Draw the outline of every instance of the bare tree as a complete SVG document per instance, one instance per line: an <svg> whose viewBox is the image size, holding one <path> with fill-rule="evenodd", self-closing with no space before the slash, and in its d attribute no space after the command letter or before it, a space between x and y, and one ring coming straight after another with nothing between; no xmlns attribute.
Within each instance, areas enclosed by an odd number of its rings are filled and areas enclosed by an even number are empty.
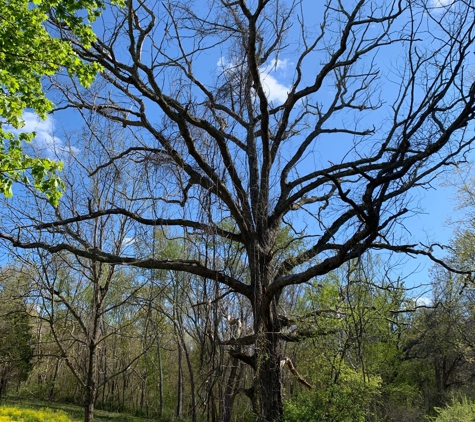
<svg viewBox="0 0 475 422"><path fill-rule="evenodd" d="M432 248L398 242L396 229L411 207L409 192L419 186L427 186L445 166L457 163L458 157L470 148L475 100L475 85L471 83L469 55L473 53L475 11L470 2L456 0L445 2L392 0L343 2L331 0L316 6L309 0L210 0L206 2L127 0L124 8L111 6L104 16L102 32L91 46L84 46L62 25L55 29L60 36L68 38L81 59L103 66L95 93L82 90L75 82L56 84L65 108L75 107L82 113L94 113L127 127L134 136L120 151L110 151L96 171L125 162L146 187L126 208L112 201L93 204L84 213L49 217L36 224L36 231L4 226L0 237L21 248L41 248L52 253L65 250L96 262L186 272L218 282L232 294L245 296L253 310L253 334L224 340L231 354L254 369L253 383L246 389L258 421L281 421L283 417L281 377L283 357L281 343L293 336L279 312L283 290L323 275L372 248L432 256ZM153 236L154 228L167 226L173 235L193 234L194 259L161 259L150 252L121 253L107 246L74 241L65 230L81 221L111 218L132 218L142 236ZM228 274L222 261L207 259L199 235L217 245L224 240L244 256L249 270L242 279ZM276 236L285 224L293 230L296 238L306 236L305 247L289 256L281 255ZM286 64L287 79L280 82L276 77ZM238 351L244 345L252 352ZM46 234L56 230L54 238Z"/></svg>
<svg viewBox="0 0 475 422"><path fill-rule="evenodd" d="M84 421L90 422L94 421L94 412L98 393L102 387L116 377L131 369L154 342L155 334L149 330L148 320L144 321L140 334L132 333L127 327L134 325L142 313L129 303L137 289L131 288L124 283L128 276L117 271L117 267L88 260L79 260L72 262L66 257L55 256L53 260L39 253L34 289L38 296L37 318L46 322L56 345L58 359L64 361L77 383L83 399L85 412ZM101 373L100 360L112 358L103 354L111 338L125 336L130 342L133 335L138 336L142 347L130 353L127 360L116 365L113 372ZM133 307L136 312L137 318L114 318L109 315L119 308L124 314L127 307ZM124 287L128 287L125 294L121 291ZM30 262L30 268L34 268L34 264Z"/></svg>
<svg viewBox="0 0 475 422"><path fill-rule="evenodd" d="M93 422L98 391L112 379L130 370L155 342L156 332L150 329L150 321L144 308L149 307L150 297L145 298L139 295L145 286L133 269L126 271L117 266L72 254L68 251L52 255L40 248L33 254L23 254L17 250L12 251L17 263L21 264L31 287L29 301L37 306L31 306L31 316L46 323L56 346L58 363L63 361L71 372L83 397L85 411L84 422ZM85 173L104 159L95 149L90 137L101 136L102 145L100 149L120 143L119 131L112 135L116 125L106 125L91 132L96 123L89 118L89 127L79 133L89 151L82 151L80 158L70 154L63 180L68 189L60 207L52 208L40 198L36 197L33 205L21 201L19 206L9 208L10 219L25 222L24 216L37 221L47 215L61 218L62 213L78 215L92 207L102 207L110 202L125 202L117 196L124 193L124 184L130 190L138 187L128 176L119 177L122 169L115 166L96 173L94 178L83 177ZM128 216L122 216L118 219L105 218L84 221L48 234L64 236L88 248L108 248L116 254L132 247L134 241ZM113 371L105 371L99 365L101 360L111 358L103 355L111 338L127 337L130 342L136 336L141 347L136 347L118 363L112 361ZM140 331L133 333L127 328L141 324Z"/></svg>

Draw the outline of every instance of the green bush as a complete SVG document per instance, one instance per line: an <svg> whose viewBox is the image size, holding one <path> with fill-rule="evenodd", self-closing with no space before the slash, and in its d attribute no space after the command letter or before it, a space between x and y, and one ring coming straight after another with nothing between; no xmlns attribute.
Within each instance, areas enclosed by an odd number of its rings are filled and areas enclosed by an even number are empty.
<svg viewBox="0 0 475 422"><path fill-rule="evenodd" d="M471 401L464 397L461 400L455 401L450 405L444 408L437 408L435 409L438 414L437 416L432 418L427 418L431 421L436 422L475 422L475 404Z"/></svg>
<svg viewBox="0 0 475 422"><path fill-rule="evenodd" d="M317 389L309 391L303 391L286 401L285 406L285 422L317 422L321 421L344 422L364 422L370 411L370 405L379 393L381 379L377 377L364 381L359 373L345 366L339 380L336 384L317 387Z"/></svg>

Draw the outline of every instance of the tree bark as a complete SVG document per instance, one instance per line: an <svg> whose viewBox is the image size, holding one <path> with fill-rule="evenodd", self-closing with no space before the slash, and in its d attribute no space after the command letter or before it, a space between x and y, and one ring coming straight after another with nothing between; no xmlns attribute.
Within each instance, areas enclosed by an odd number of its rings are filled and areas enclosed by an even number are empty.
<svg viewBox="0 0 475 422"><path fill-rule="evenodd" d="M178 348L178 371L177 394L177 401L176 412L175 414L177 418L181 418L183 411L183 379L182 356L182 350L180 342L179 341L177 342Z"/></svg>
<svg viewBox="0 0 475 422"><path fill-rule="evenodd" d="M253 405L256 421L263 422L282 422L284 416L282 394L281 367L282 351L281 341L279 337L280 327L278 323L277 306L279 295L275 295L271 300L266 296L266 292L273 279L270 251L266 250L266 245L274 244L273 231L267 230L265 236L261 236L258 243L253 245L254 253L250 254L255 259L250 261L251 269L251 283L254 289L254 300L253 306L255 342L254 369L255 373L253 385L249 394Z"/></svg>
<svg viewBox="0 0 475 422"><path fill-rule="evenodd" d="M94 420L95 403L96 397L96 393L95 382L94 385L88 386L86 393L85 410L85 414L84 421L87 422L93 422Z"/></svg>
<svg viewBox="0 0 475 422"><path fill-rule="evenodd" d="M280 364L281 358L281 342L273 337L271 332L266 336L262 335L263 339L257 346L255 379L251 397L257 422L279 422L283 421L283 408L282 391L281 368Z"/></svg>
<svg viewBox="0 0 475 422"><path fill-rule="evenodd" d="M239 366L239 361L236 357L232 359L230 374L227 380L224 396L222 411L222 422L231 422L232 411L234 402L235 392L235 387L237 380L237 374Z"/></svg>
<svg viewBox="0 0 475 422"><path fill-rule="evenodd" d="M94 418L94 414L97 391L97 352L97 346L93 338L90 341L89 347L88 366L86 383L85 402L85 413L84 422L93 422Z"/></svg>
<svg viewBox="0 0 475 422"><path fill-rule="evenodd" d="M159 416L162 417L163 413L164 402L163 397L163 370L162 365L161 348L159 343L157 346L158 368L159 370Z"/></svg>
<svg viewBox="0 0 475 422"><path fill-rule="evenodd" d="M182 336L181 341L186 360L190 378L190 386L191 402L192 422L197 422L196 405L196 401L195 386L193 366L190 357L188 349Z"/></svg>
<svg viewBox="0 0 475 422"><path fill-rule="evenodd" d="M3 399L6 389L8 381L4 370L3 369L1 374L0 381L0 400Z"/></svg>
<svg viewBox="0 0 475 422"><path fill-rule="evenodd" d="M48 401L52 401L54 397L54 392L57 379L62 360L60 359L58 359L56 363L55 368L53 375L52 381L51 382L51 386L48 395Z"/></svg>

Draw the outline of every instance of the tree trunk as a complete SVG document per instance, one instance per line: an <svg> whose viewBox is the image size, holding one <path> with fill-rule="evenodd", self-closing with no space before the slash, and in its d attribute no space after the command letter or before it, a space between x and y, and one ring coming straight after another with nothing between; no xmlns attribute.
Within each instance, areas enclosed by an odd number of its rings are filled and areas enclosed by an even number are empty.
<svg viewBox="0 0 475 422"><path fill-rule="evenodd" d="M184 341L183 337L181 337L182 346L184 351L190 378L190 384L191 404L192 418L192 422L196 422L197 420L196 407L196 400L195 387L193 367L191 361L188 349Z"/></svg>
<svg viewBox="0 0 475 422"><path fill-rule="evenodd" d="M89 346L89 358L86 385L85 408L85 413L84 422L93 422L94 418L95 403L96 399L97 389L97 367L96 356L97 348L95 343L92 339Z"/></svg>
<svg viewBox="0 0 475 422"><path fill-rule="evenodd" d="M230 373L228 378L224 395L223 407L222 412L222 422L231 422L232 411L235 395L235 386L237 378L237 373L239 366L239 361L237 358L233 358Z"/></svg>
<svg viewBox="0 0 475 422"><path fill-rule="evenodd" d="M160 344L158 344L157 347L158 362L159 372L159 416L162 417L163 413L164 400L163 399L163 371L162 364L161 351Z"/></svg>
<svg viewBox="0 0 475 422"><path fill-rule="evenodd" d="M175 414L178 418L182 416L183 408L183 379L182 356L182 350L181 345L179 341L177 341L178 349L178 371L177 394L177 401L176 414Z"/></svg>
<svg viewBox="0 0 475 422"><path fill-rule="evenodd" d="M254 244L254 258L251 262L251 280L254 290L253 310L254 318L255 345L254 366L255 375L252 387L248 394L252 402L256 421L263 422L283 422L283 410L282 391L281 368L280 363L282 358L281 341L279 336L280 326L277 311L278 296L271 298L266 297L266 291L272 280L271 262L270 253L266 253L264 245L272 244L272 233L268 232L266 238L261 239L258 245Z"/></svg>
<svg viewBox="0 0 475 422"><path fill-rule="evenodd" d="M0 400L3 399L6 390L7 382L6 371L2 370L0 381Z"/></svg>
<svg viewBox="0 0 475 422"><path fill-rule="evenodd" d="M92 422L94 421L95 401L96 395L96 391L95 384L93 387L89 389L89 387L86 393L85 414L84 421L87 422Z"/></svg>
<svg viewBox="0 0 475 422"><path fill-rule="evenodd" d="M139 407L141 412L143 412L145 404L146 399L147 379L147 372L145 372L143 376L142 378L141 376L141 385L140 400Z"/></svg>
<svg viewBox="0 0 475 422"><path fill-rule="evenodd" d="M256 368L255 379L251 395L256 416L256 421L263 422L283 422L282 380L281 382L281 368L280 364L281 358L281 345L279 340L273 339L269 339L272 333L270 333L267 340L267 344L259 345L259 351L256 355Z"/></svg>
<svg viewBox="0 0 475 422"><path fill-rule="evenodd" d="M52 378L50 389L48 395L48 401L52 401L54 397L54 393L55 387L57 380L58 375L62 360L61 359L57 359L54 372L53 375L53 380Z"/></svg>

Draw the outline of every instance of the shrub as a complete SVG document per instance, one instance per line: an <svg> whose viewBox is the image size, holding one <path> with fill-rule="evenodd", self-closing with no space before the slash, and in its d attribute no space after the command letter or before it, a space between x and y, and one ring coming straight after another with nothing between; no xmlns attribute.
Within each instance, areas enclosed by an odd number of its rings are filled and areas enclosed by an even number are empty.
<svg viewBox="0 0 475 422"><path fill-rule="evenodd" d="M6 407L2 406L0 409L0 422L12 422L16 421L21 422L73 422L64 412L60 411L55 411L48 409L32 410L34 409L25 409L13 407Z"/></svg>
<svg viewBox="0 0 475 422"><path fill-rule="evenodd" d="M428 419L434 422L475 422L475 404L471 401L464 397L457 401L456 401L444 408L437 408L435 409L438 414L438 416Z"/></svg>
<svg viewBox="0 0 475 422"><path fill-rule="evenodd" d="M365 421L370 413L370 406L372 402L379 394L381 380L378 376L368 380L363 380L361 374L345 366L341 368L340 377L337 383L323 386L318 386L317 389L310 391L303 391L286 401L285 406L285 422L316 422L321 421L344 422L361 422Z"/></svg>

